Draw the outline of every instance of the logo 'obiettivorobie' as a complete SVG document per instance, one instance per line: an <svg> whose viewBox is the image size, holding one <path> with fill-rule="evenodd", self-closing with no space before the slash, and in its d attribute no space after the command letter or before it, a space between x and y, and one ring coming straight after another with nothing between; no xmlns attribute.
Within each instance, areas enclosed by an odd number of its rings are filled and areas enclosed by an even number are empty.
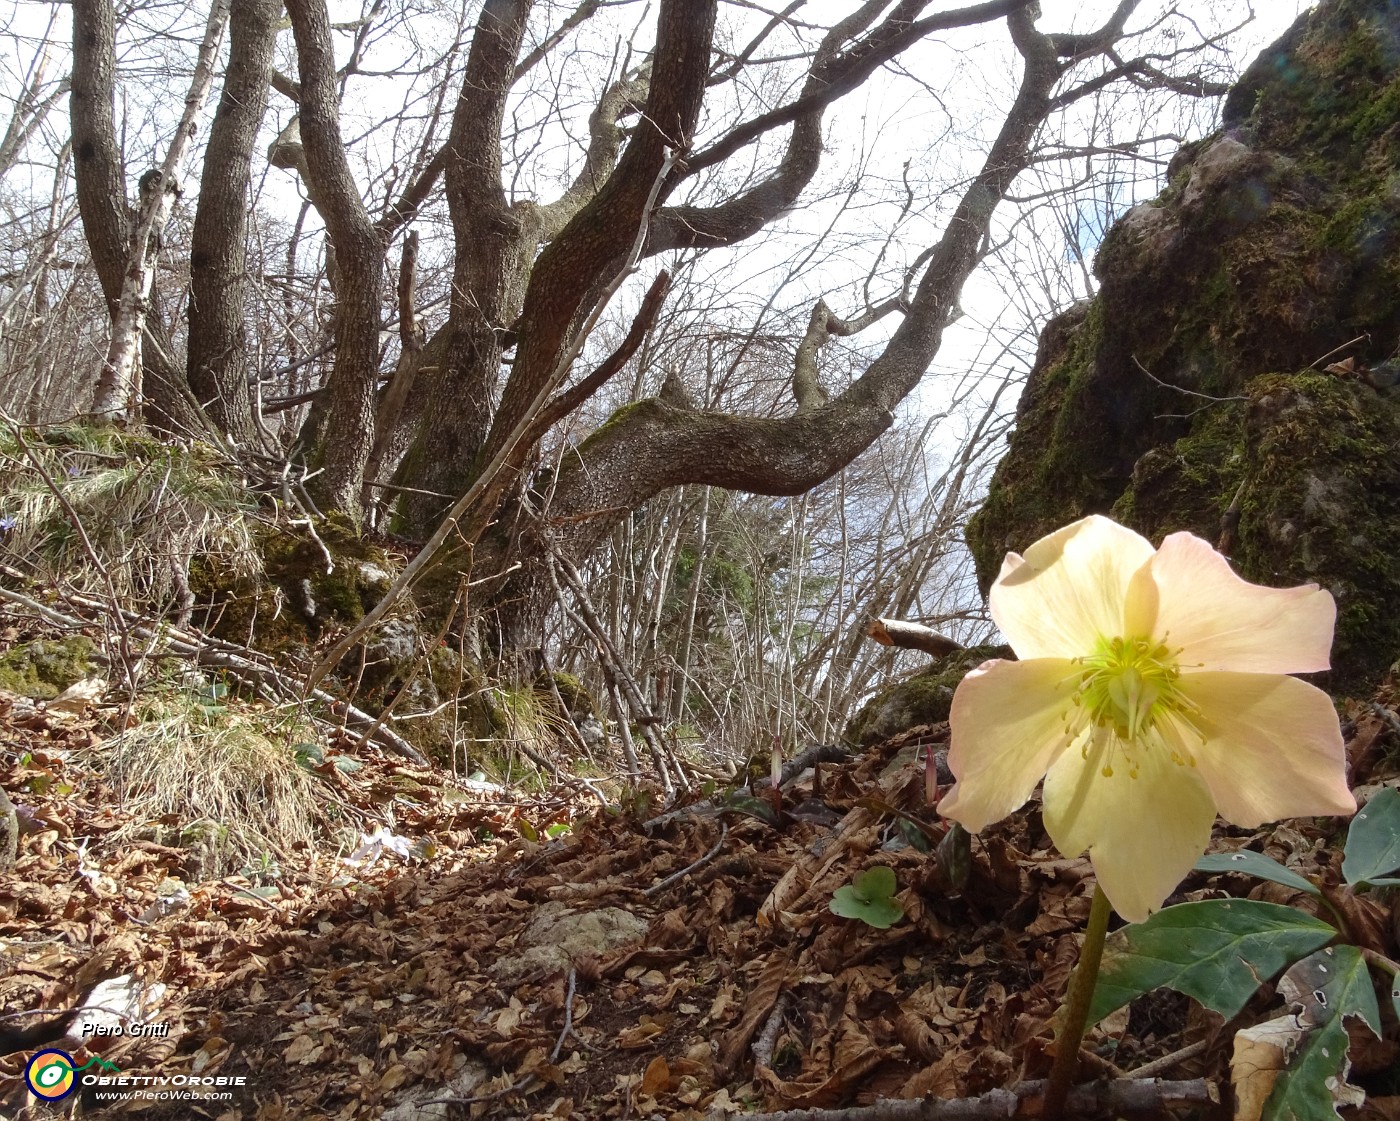
<svg viewBox="0 0 1400 1121"><path fill-rule="evenodd" d="M35 1053L26 1066L24 1076L28 1088L36 1097L48 1101L58 1101L72 1093L76 1085L75 1070L72 1057L66 1052L56 1049L45 1049Z"/></svg>

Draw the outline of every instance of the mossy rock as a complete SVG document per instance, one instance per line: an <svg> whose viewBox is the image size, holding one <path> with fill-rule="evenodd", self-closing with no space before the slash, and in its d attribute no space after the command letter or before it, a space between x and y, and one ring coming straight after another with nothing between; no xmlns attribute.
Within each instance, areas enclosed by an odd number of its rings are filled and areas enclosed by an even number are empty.
<svg viewBox="0 0 1400 1121"><path fill-rule="evenodd" d="M965 676L987 659L1013 657L1009 647L1002 645L982 645L955 652L884 687L873 696L848 723L842 735L843 742L859 747L864 747L887 739L916 726L939 723L948 719L955 690Z"/></svg>
<svg viewBox="0 0 1400 1121"><path fill-rule="evenodd" d="M1332 689L1365 690L1400 654L1400 576L1396 571L1396 399L1359 379L1311 369L1337 348L1364 373L1393 356L1400 330L1400 12L1389 0L1329 0L1304 17L1254 65L1227 104L1224 129L1179 151L1161 196L1127 213L1105 237L1095 264L1100 292L1047 325L1018 411L1016 429L967 536L985 593L1006 555L1088 513L1108 513L1154 540L1181 529L1218 542L1227 510L1239 520L1223 543L1243 577L1275 587L1312 580L1332 591L1340 606Z"/></svg>
<svg viewBox="0 0 1400 1121"><path fill-rule="evenodd" d="M598 712L596 700L578 676L562 671L557 670L552 673L554 687L557 691L568 715L579 721L591 716L597 717ZM552 701L552 693L548 677L542 672L537 678L535 684L536 689Z"/></svg>
<svg viewBox="0 0 1400 1121"><path fill-rule="evenodd" d="M327 627L355 624L378 602L402 566L402 561L382 548L357 536L344 520L330 519L318 525L318 533L326 549L307 533L279 527L265 529L258 542L263 572L251 577L230 573L211 558L198 558L191 567L191 582L199 607L199 622L217 637L252 645L271 654L313 644ZM328 571L327 551L332 561Z"/></svg>
<svg viewBox="0 0 1400 1121"><path fill-rule="evenodd" d="M94 643L84 635L71 635L61 639L39 639L14 647L0 659L0 689L38 700L51 700L75 683L93 675L98 669L93 660Z"/></svg>

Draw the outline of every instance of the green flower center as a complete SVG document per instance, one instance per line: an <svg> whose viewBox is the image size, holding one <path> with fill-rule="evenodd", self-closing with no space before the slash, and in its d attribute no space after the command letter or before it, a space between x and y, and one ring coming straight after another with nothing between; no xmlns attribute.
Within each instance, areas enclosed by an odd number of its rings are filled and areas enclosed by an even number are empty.
<svg viewBox="0 0 1400 1121"><path fill-rule="evenodd" d="M1131 777L1137 777L1137 748L1165 747L1176 764L1195 766L1194 758L1170 745L1181 742L1178 735L1163 736L1163 725L1194 724L1195 706L1180 692L1177 654L1160 641L1141 637L1100 638L1094 653L1075 660L1081 669L1073 700L1080 710L1079 719L1069 722L1081 731L1087 726L1092 729L1091 741L1111 741L1102 769L1105 778L1114 775L1113 756L1121 752ZM1083 746L1086 759L1090 744L1087 739Z"/></svg>

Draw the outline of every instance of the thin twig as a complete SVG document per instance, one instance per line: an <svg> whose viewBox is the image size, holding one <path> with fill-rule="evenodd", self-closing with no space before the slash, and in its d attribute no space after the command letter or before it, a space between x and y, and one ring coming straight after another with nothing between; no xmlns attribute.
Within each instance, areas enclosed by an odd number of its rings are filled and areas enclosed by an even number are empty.
<svg viewBox="0 0 1400 1121"><path fill-rule="evenodd" d="M643 893L644 897L650 898L660 894L672 885L715 859L722 849L728 833L727 823L721 822L721 833L714 845L701 857L684 868L646 889Z"/></svg>
<svg viewBox="0 0 1400 1121"><path fill-rule="evenodd" d="M1126 1073L1125 1077L1131 1079L1155 1078L1165 1073L1185 1061L1205 1052L1208 1048L1208 1041L1202 1040L1188 1045Z"/></svg>
<svg viewBox="0 0 1400 1121"><path fill-rule="evenodd" d="M284 465L280 480L284 503L289 508L296 507L306 516L302 518L288 518L292 525L305 527L313 541L318 547L325 562L327 575L334 573L335 563L329 550L315 528L313 515L305 502L294 496L290 476L292 463L288 460ZM299 488L305 496L304 480Z"/></svg>
<svg viewBox="0 0 1400 1121"><path fill-rule="evenodd" d="M655 729L658 720L644 700L639 686L628 670L620 653L609 637L592 603L581 575L567 559L554 550L552 542L548 542L548 570L561 604L570 613L559 579L561 574L573 594L577 612L574 616L592 636L600 649L635 718L668 798L674 795L677 780L683 788L688 785L683 771L658 738ZM676 771L676 781L670 776L672 768Z"/></svg>
<svg viewBox="0 0 1400 1121"><path fill-rule="evenodd" d="M1148 370L1134 354L1132 360L1139 370L1158 386L1193 397L1204 400L1211 404L1248 400L1247 396L1235 396L1221 397L1175 385L1162 380ZM1189 416L1193 414L1162 414L1170 417Z"/></svg>
<svg viewBox="0 0 1400 1121"><path fill-rule="evenodd" d="M577 975L576 967L571 966L568 973L566 997L564 1004L565 1019L563 1027L550 1056L550 1063L557 1062L565 1042L568 1037L573 1034L572 1024L573 1020L573 1002L576 991Z"/></svg>
<svg viewBox="0 0 1400 1121"><path fill-rule="evenodd" d="M1331 350L1309 365L1309 369L1318 369L1332 357L1363 341L1369 342L1371 337L1368 332L1363 334Z"/></svg>

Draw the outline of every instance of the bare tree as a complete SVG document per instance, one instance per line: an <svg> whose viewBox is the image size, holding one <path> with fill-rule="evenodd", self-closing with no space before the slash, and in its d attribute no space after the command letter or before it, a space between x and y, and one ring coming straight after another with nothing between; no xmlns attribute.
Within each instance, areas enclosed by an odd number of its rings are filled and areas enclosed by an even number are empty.
<svg viewBox="0 0 1400 1121"><path fill-rule="evenodd" d="M144 240L133 246L125 174L115 123L116 15L110 0L76 0L72 6L73 46L70 109L77 200L86 239L114 326L122 316L123 293L133 255L145 262L158 206L168 206L166 183L163 176L151 201ZM207 432L206 421L175 360L170 336L161 323L145 313L134 319L131 307L126 320L134 323L141 337L143 384L152 416L169 429L199 433ZM101 413L124 412L129 407L134 371L128 364L120 375L112 374L94 398L94 411ZM137 284L127 303L146 297Z"/></svg>
<svg viewBox="0 0 1400 1121"><path fill-rule="evenodd" d="M244 303L249 290L246 274L249 198L253 149L267 106L281 0L242 0L231 8L229 57L220 102L209 132L190 247L191 284L187 354L187 381L216 427L244 445L257 440L244 326Z"/></svg>
<svg viewBox="0 0 1400 1121"><path fill-rule="evenodd" d="M429 489L455 491L499 450L534 393L559 360L573 327L620 261L628 233L641 221L640 191L668 142L682 153L661 194L728 159L775 128L793 126L778 165L757 182L713 206L662 206L651 225L647 253L728 245L748 237L791 206L817 169L824 108L925 36L951 28L1003 18L1021 61L1020 85L983 162L964 190L939 240L922 253L908 286L849 320L817 306L791 382L796 408L786 416L752 416L701 409L659 396L636 402L597 431L560 470L544 522L521 506L495 524L511 527L478 547L478 562L527 561L501 594L519 618L522 637L538 628L538 577L528 562L530 532L545 533L572 557L585 557L606 538L619 518L670 486L699 484L772 495L798 495L837 473L890 426L896 406L917 386L937 352L962 286L984 253L996 208L1036 156L1035 137L1053 111L1120 76L1151 83L1149 60L1122 60L1117 47L1136 2L1125 0L1103 26L1089 34L1046 34L1036 29L1033 6L1012 0L922 16L923 3L899 3L881 19L885 4L868 3L827 32L814 53L799 97L741 123L698 151L688 144L699 99L712 75L697 59L709 55L712 25L700 17L706 5L662 6L648 102L623 158L592 200L534 260L518 320L495 325L517 339L509 377L484 442L461 445L457 455L409 459L401 478ZM853 333L895 312L901 318L878 357L839 394L820 389L814 359L829 337ZM465 383L491 386L495 368L465 370L448 366ZM473 523L479 527L496 514L489 502Z"/></svg>
<svg viewBox="0 0 1400 1121"><path fill-rule="evenodd" d="M213 80L214 67L229 14L229 0L215 0L211 6L193 78L183 113L161 167L147 171L140 179L139 199L121 292L113 322L111 342L94 397L93 415L103 420L124 419L139 409L140 387L139 345L148 313L148 302L154 279L155 260L175 197L179 195L181 177L196 125Z"/></svg>
<svg viewBox="0 0 1400 1121"><path fill-rule="evenodd" d="M1066 132L1066 115L1125 89L1149 99L1213 94L1214 38L1195 39L1190 18L1167 9L1130 28L1140 0L1125 0L1092 32L1044 32L1032 0L994 0L936 12L928 0L863 0L829 27L799 20L801 2L770 13L722 13L717 0L661 0L653 7L587 0L569 8L526 0L482 0L469 27L406 0L371 0L349 25L332 25L324 0L289 0L293 55L276 44L275 3L256 0L234 12L231 49L193 218L188 332L171 316L148 320L142 345L151 420L176 429L225 431L241 444L259 440L260 411L297 421L325 503L358 521L367 495L395 497L395 527L423 539L453 510L438 536L470 545L479 578L494 577L479 595L497 607L503 646L537 644L552 591L542 560L555 552L579 567L650 501L683 486L679 510L720 512L706 488L795 497L836 478L886 430L936 359L966 281L988 254L1024 235L998 217L1033 195L1076 197L1078 173L1056 183L1050 169L1086 160L1085 181L1099 185L1096 159L1135 158L1144 143L1169 140L1161 128L1116 133L1106 117ZM843 117L837 103L885 71L939 93L917 70L934 38L974 34L1001 45L1017 63L1016 83L991 133L946 120L963 152L982 152L955 184L933 190L908 166L865 282L809 293L805 309L765 304L747 327L734 318L725 326L764 351L768 378L783 370L784 393L756 409L740 395L694 392L695 363L677 363L677 378L651 376L664 357L653 324L678 312L662 278L783 226L804 203L824 205L833 254L866 172L852 171L849 186L822 181L825 130ZM118 73L116 26L111 0L74 0L72 119L77 200L96 273L113 311L119 309L131 217L113 102ZM269 84L280 97L268 164L291 170L308 203L296 221L243 223ZM865 673L862 650L799 654L786 671L789 693L818 690L828 711ZM924 511L941 526L956 516L975 472L970 462L947 479L948 504ZM551 427L597 427L545 472ZM404 100L392 107L356 100L391 68ZM243 345L249 299L270 312L254 356ZM400 274L397 314L384 258L407 233ZM619 290L637 313L630 324L602 318ZM424 18L453 33L427 50L414 28ZM1060 207L1056 230L1077 233L1077 202ZM994 444L997 423L972 430L980 450ZM837 373L831 357L845 343L858 358ZM630 370L635 392L614 394L609 384ZM260 272L240 256L252 238ZM905 254L896 239L925 238Z"/></svg>

